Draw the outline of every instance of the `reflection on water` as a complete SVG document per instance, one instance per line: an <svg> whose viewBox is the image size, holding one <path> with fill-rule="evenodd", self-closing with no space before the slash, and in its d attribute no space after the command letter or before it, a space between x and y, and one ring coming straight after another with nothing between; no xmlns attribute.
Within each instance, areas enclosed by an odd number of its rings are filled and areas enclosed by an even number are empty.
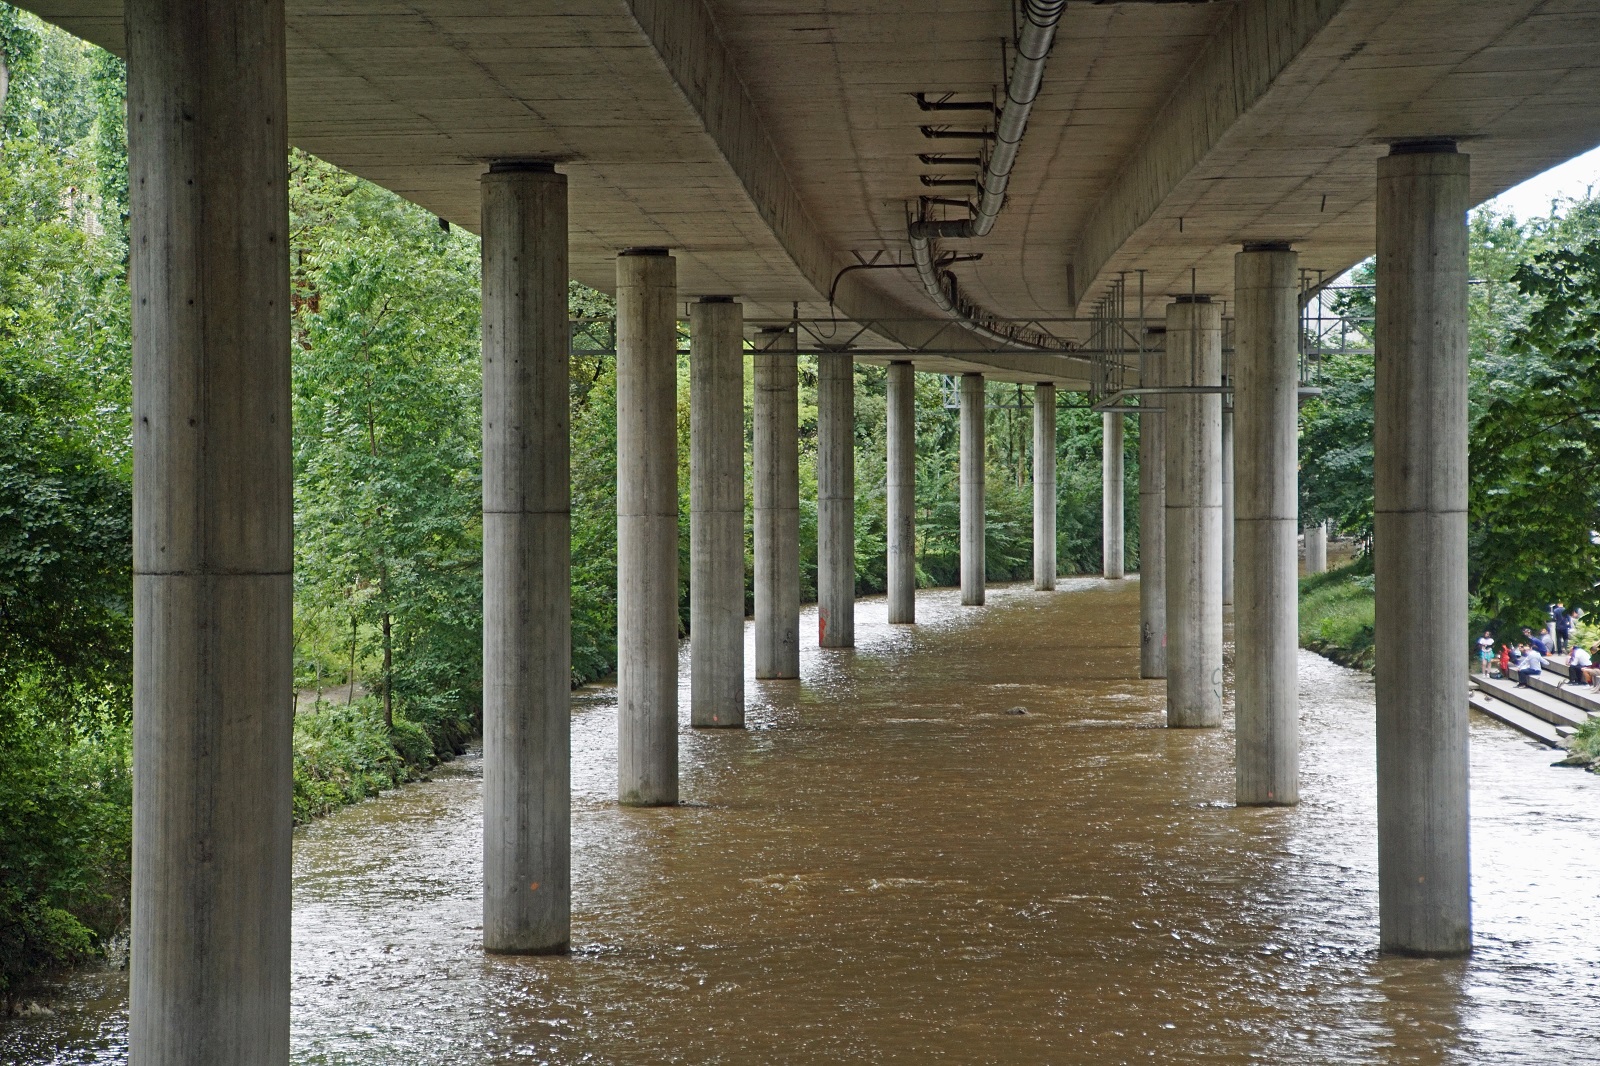
<svg viewBox="0 0 1600 1066"><path fill-rule="evenodd" d="M983 610L959 608L954 591L923 594L918 628L887 627L883 601L861 603L857 651L807 651L801 682L751 683L748 731L682 732L683 808L645 811L614 806L614 693L593 687L574 697L574 954L569 958L490 959L479 950L479 765L469 757L423 783L330 817L295 837L294 1054L297 1063L992 1062L1573 1062L1591 1059L1600 1033L1600 943L1594 935L1600 838L1600 777L1549 769L1550 754L1476 715L1472 723L1476 953L1466 962L1395 959L1376 955L1373 711L1370 679L1303 653L1304 803L1297 809L1233 809L1232 730L1164 731L1160 683L1137 681L1137 584L1076 580L1052 595L1001 587ZM0 1028L0 1060L28 1062L121 1061L120 984L86 979L58 1017Z"/></svg>

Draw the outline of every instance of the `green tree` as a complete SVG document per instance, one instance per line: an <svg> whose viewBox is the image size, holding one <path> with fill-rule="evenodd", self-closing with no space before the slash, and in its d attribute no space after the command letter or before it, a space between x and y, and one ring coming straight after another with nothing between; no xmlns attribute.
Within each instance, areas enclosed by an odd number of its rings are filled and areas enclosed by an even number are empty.
<svg viewBox="0 0 1600 1066"><path fill-rule="evenodd" d="M441 713L476 706L480 682L481 549L477 241L444 230L432 216L375 187L297 152L290 181L294 233L296 548L297 591L312 609L349 619L359 638L364 623L382 660L379 675L384 723L392 728L395 697Z"/></svg>
<svg viewBox="0 0 1600 1066"><path fill-rule="evenodd" d="M1474 586L1484 609L1505 624L1526 624L1542 617L1544 605L1556 600L1592 600L1600 559L1595 530L1600 524L1600 479L1595 478L1600 452L1600 238L1541 251L1519 267L1514 277L1525 314L1509 338L1507 355L1494 359L1495 374L1484 383L1472 439L1472 544Z"/></svg>

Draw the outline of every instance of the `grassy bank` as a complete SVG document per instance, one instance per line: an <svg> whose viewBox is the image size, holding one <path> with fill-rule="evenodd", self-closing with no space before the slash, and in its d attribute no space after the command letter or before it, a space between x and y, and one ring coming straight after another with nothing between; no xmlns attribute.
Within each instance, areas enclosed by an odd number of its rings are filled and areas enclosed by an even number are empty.
<svg viewBox="0 0 1600 1066"><path fill-rule="evenodd" d="M379 699L369 695L351 705L321 703L296 715L293 738L294 779L293 808L296 825L422 777L428 769L459 754L476 723L467 715L413 720L396 714L392 733L385 729Z"/></svg>
<svg viewBox="0 0 1600 1066"><path fill-rule="evenodd" d="M1343 665L1371 671L1373 665L1374 647L1374 600L1372 567L1370 557L1360 557L1346 565L1300 579L1299 640L1301 645Z"/></svg>
<svg viewBox="0 0 1600 1066"><path fill-rule="evenodd" d="M0 735L0 1018L15 1011L31 997L47 994L49 981L61 972L105 958L127 935L131 841L131 735L124 709L85 722L65 723L20 700L4 708L10 728ZM411 707L412 719L397 713L392 734L384 727L379 699L369 696L350 705L321 703L296 715L293 737L293 817L297 825L425 775L428 769L461 752L477 726L475 709Z"/></svg>

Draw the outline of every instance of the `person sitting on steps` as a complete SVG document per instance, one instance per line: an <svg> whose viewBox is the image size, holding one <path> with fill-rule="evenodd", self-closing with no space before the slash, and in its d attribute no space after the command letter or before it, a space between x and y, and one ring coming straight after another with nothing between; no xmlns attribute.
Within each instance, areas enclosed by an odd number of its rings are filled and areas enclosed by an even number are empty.
<svg viewBox="0 0 1600 1066"><path fill-rule="evenodd" d="M1596 679L1600 672L1600 664L1596 664L1600 657L1600 642L1588 650L1589 665L1581 668L1581 684L1586 685L1592 688L1596 687Z"/></svg>
<svg viewBox="0 0 1600 1066"><path fill-rule="evenodd" d="M1590 653L1581 646L1575 644L1568 657L1568 680L1564 683L1588 684L1587 675L1592 666L1592 659Z"/></svg>
<svg viewBox="0 0 1600 1066"><path fill-rule="evenodd" d="M1530 687L1529 679L1542 673L1543 657L1537 649L1525 644L1521 649L1522 654L1517 664L1518 687Z"/></svg>

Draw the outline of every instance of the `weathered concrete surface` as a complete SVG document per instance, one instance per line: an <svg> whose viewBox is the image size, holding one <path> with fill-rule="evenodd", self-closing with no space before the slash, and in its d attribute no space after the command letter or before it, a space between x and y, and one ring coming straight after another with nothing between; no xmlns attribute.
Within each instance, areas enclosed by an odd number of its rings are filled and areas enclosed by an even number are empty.
<svg viewBox="0 0 1600 1066"><path fill-rule="evenodd" d="M171 6L153 1L130 4L129 122L130 251L133 315L134 574L132 951L128 1026L134 1061L151 1066L286 1063L289 1055L292 646L292 499L287 167L283 8L276 0L245 6Z"/></svg>
<svg viewBox="0 0 1600 1066"><path fill-rule="evenodd" d="M1143 396L1140 402L1140 677L1145 678L1164 678L1166 673L1167 626L1166 621L1165 455L1166 445L1164 401L1157 393ZM1164 328L1145 337L1139 380L1143 386L1158 387L1162 383Z"/></svg>
<svg viewBox="0 0 1600 1066"><path fill-rule="evenodd" d="M1379 263L1377 277L1374 528L1380 945L1389 952L1460 955L1472 945L1469 848L1466 639L1467 629L1467 232L1464 217L1470 201L1468 156L1450 150L1387 155L1378 162Z"/></svg>
<svg viewBox="0 0 1600 1066"><path fill-rule="evenodd" d="M799 677L799 498L798 475L798 384L794 334L785 331L761 335L755 344L753 405L754 447L753 451L755 676L762 679L790 679Z"/></svg>
<svg viewBox="0 0 1600 1066"><path fill-rule="evenodd" d="M1327 526L1324 521L1304 526L1304 567L1307 574L1324 573L1327 569Z"/></svg>
<svg viewBox="0 0 1600 1066"><path fill-rule="evenodd" d="M645 807L678 803L677 714L678 563L678 485L677 481L675 260L658 250L648 249L616 257L617 284L618 586L618 794L620 803Z"/></svg>
<svg viewBox="0 0 1600 1066"><path fill-rule="evenodd" d="M926 139L921 125L977 129L983 115L918 111L912 92L955 93L960 100L990 100L1011 15L1001 3L951 9L932 19L915 4L785 10L747 0L575 0L557 12L471 0L376 10L349 0L294 2L289 5L290 130L294 143L393 189L460 225L477 225L480 159L518 157L561 159L573 183L573 268L576 278L609 290L616 247L673 247L685 294L741 293L757 316L826 312L826 290L855 252L904 252L904 204L926 190L919 178L969 179L968 142ZM1373 250L1372 145L1443 128L1473 138L1475 203L1600 141L1600 17L1585 4L1533 0L1245 0L1227 4L1069 4L993 238L952 244L985 256L953 267L964 289L1002 315L1063 315L1088 306L1120 271L1146 267L1151 295L1189 291L1189 268L1198 269L1198 291L1231 294L1233 249L1244 239L1295 239L1306 267L1336 271ZM857 319L929 315L929 303L906 271L856 271L839 278L836 306ZM121 52L121 6L113 0L37 0L30 7Z"/></svg>
<svg viewBox="0 0 1600 1066"><path fill-rule="evenodd" d="M1033 558L1034 586L1037 591L1055 590L1057 574L1057 440L1056 387L1052 382L1035 385L1033 409Z"/></svg>
<svg viewBox="0 0 1600 1066"><path fill-rule="evenodd" d="M1164 394L1166 445L1166 492L1167 722L1172 727L1217 727L1222 723L1223 616L1221 598L1221 551L1220 394ZM1221 309L1219 303L1179 301L1168 308L1164 376L1166 386L1218 387L1221 373Z"/></svg>
<svg viewBox="0 0 1600 1066"><path fill-rule="evenodd" d="M1229 405L1231 399L1225 396L1221 422L1221 461L1220 465L1222 482L1222 604L1228 607L1234 603L1236 549L1235 534L1235 485L1234 414Z"/></svg>
<svg viewBox="0 0 1600 1066"><path fill-rule="evenodd" d="M959 436L960 548L960 583L962 604L966 606L982 605L985 601L985 502L986 402L984 377L979 374L964 374L960 381Z"/></svg>
<svg viewBox="0 0 1600 1066"><path fill-rule="evenodd" d="M887 389L887 556L888 614L890 623L915 623L915 386L913 365L909 362L896 362L889 366Z"/></svg>
<svg viewBox="0 0 1600 1066"><path fill-rule="evenodd" d="M817 396L818 410L816 470L818 519L818 640L821 647L841 648L854 646L855 554L855 474L854 363L848 355L826 354L817 356Z"/></svg>
<svg viewBox="0 0 1600 1066"><path fill-rule="evenodd" d="M1124 522L1124 415L1119 412L1104 412L1102 418L1102 576L1112 579L1121 579L1125 573Z"/></svg>
<svg viewBox="0 0 1600 1066"><path fill-rule="evenodd" d="M690 594L691 724L697 727L741 727L744 723L744 457L743 318L741 305L729 299L711 298L694 303L691 314L690 456L691 560Z"/></svg>
<svg viewBox="0 0 1600 1066"><path fill-rule="evenodd" d="M565 952L570 941L570 438L566 239L567 178L548 169L501 164L483 177L482 307L483 323L483 648L484 866L483 944L489 952L525 954Z"/></svg>
<svg viewBox="0 0 1600 1066"><path fill-rule="evenodd" d="M1234 609L1236 800L1240 805L1291 805L1298 802L1298 595L1296 545L1298 502L1298 258L1291 249L1245 249L1237 255L1234 378L1234 422L1238 437L1236 550L1244 564L1237 569Z"/></svg>

